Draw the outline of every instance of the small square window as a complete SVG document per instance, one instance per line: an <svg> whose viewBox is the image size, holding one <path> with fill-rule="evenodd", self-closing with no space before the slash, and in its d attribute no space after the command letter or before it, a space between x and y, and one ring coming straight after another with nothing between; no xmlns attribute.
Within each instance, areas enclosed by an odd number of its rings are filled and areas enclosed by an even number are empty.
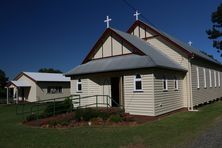
<svg viewBox="0 0 222 148"><path fill-rule="evenodd" d="M134 78L134 91L142 91L142 79L140 74L137 74Z"/></svg>

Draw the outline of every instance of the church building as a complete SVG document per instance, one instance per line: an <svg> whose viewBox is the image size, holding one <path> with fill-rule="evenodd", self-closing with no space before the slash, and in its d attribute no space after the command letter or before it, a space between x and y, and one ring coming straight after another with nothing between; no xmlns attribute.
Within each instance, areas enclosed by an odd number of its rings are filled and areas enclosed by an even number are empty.
<svg viewBox="0 0 222 148"><path fill-rule="evenodd" d="M130 26L127 32L123 32L113 28L110 28L108 22L107 28L84 59L82 63L64 75L71 78L71 88L70 90L72 95L80 95L82 99L80 101L81 106L88 106L96 103L101 106L108 104L112 107L118 104L124 108L125 112L134 115L156 116L180 109L185 108L192 111L193 107L222 97L221 78L221 63L201 51L197 49L193 48L191 44L184 43L179 40L149 24L139 20L137 15L137 20ZM105 98L110 95L111 101ZM107 22L111 20L108 17Z"/></svg>

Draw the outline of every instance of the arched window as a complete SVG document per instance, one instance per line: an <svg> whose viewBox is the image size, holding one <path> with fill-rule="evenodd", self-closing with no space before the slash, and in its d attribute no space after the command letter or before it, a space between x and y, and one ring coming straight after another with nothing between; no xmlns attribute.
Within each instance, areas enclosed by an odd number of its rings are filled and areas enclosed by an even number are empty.
<svg viewBox="0 0 222 148"><path fill-rule="evenodd" d="M78 79L77 82L77 87L76 85L77 92L81 92L82 90L82 83L81 79Z"/></svg>
<svg viewBox="0 0 222 148"><path fill-rule="evenodd" d="M142 91L142 79L140 74L138 74L134 76L134 91Z"/></svg>

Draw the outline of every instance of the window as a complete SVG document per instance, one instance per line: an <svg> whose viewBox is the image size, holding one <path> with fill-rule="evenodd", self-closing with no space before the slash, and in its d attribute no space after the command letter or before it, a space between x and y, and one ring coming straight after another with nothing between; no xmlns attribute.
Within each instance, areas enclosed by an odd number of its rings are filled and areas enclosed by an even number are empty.
<svg viewBox="0 0 222 148"><path fill-rule="evenodd" d="M206 71L204 67L203 69L204 81L204 88L207 88L206 79Z"/></svg>
<svg viewBox="0 0 222 148"><path fill-rule="evenodd" d="M217 87L216 76L216 71L214 71L214 81L215 87Z"/></svg>
<svg viewBox="0 0 222 148"><path fill-rule="evenodd" d="M137 74L134 78L134 91L142 91L142 79L140 74Z"/></svg>
<svg viewBox="0 0 222 148"><path fill-rule="evenodd" d="M77 92L81 92L82 90L82 83L81 79L78 79L77 83L77 87L75 88L77 88Z"/></svg>
<svg viewBox="0 0 222 148"><path fill-rule="evenodd" d="M175 85L174 83L175 87L174 85L175 90L179 90L179 82L177 78L175 78L175 83L174 81Z"/></svg>
<svg viewBox="0 0 222 148"><path fill-rule="evenodd" d="M47 93L50 94L62 93L62 87L58 86L49 86L47 89Z"/></svg>
<svg viewBox="0 0 222 148"><path fill-rule="evenodd" d="M197 88L199 89L200 88L199 75L199 67L196 67L197 79Z"/></svg>
<svg viewBox="0 0 222 148"><path fill-rule="evenodd" d="M220 72L218 72L218 85L220 88Z"/></svg>
<svg viewBox="0 0 222 148"><path fill-rule="evenodd" d="M164 76L163 81L163 90L166 91L168 90L168 81Z"/></svg>
<svg viewBox="0 0 222 148"><path fill-rule="evenodd" d="M209 75L210 87L212 87L212 81L211 70L209 68Z"/></svg>

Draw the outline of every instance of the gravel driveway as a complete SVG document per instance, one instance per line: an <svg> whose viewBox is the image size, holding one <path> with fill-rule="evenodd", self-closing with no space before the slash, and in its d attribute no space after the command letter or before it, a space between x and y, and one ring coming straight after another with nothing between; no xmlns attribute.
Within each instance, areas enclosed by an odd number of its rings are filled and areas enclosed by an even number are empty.
<svg viewBox="0 0 222 148"><path fill-rule="evenodd" d="M201 135L196 139L195 139L191 145L191 148L222 148L222 119L218 119L220 120L216 122L214 126L209 129L208 129Z"/></svg>

